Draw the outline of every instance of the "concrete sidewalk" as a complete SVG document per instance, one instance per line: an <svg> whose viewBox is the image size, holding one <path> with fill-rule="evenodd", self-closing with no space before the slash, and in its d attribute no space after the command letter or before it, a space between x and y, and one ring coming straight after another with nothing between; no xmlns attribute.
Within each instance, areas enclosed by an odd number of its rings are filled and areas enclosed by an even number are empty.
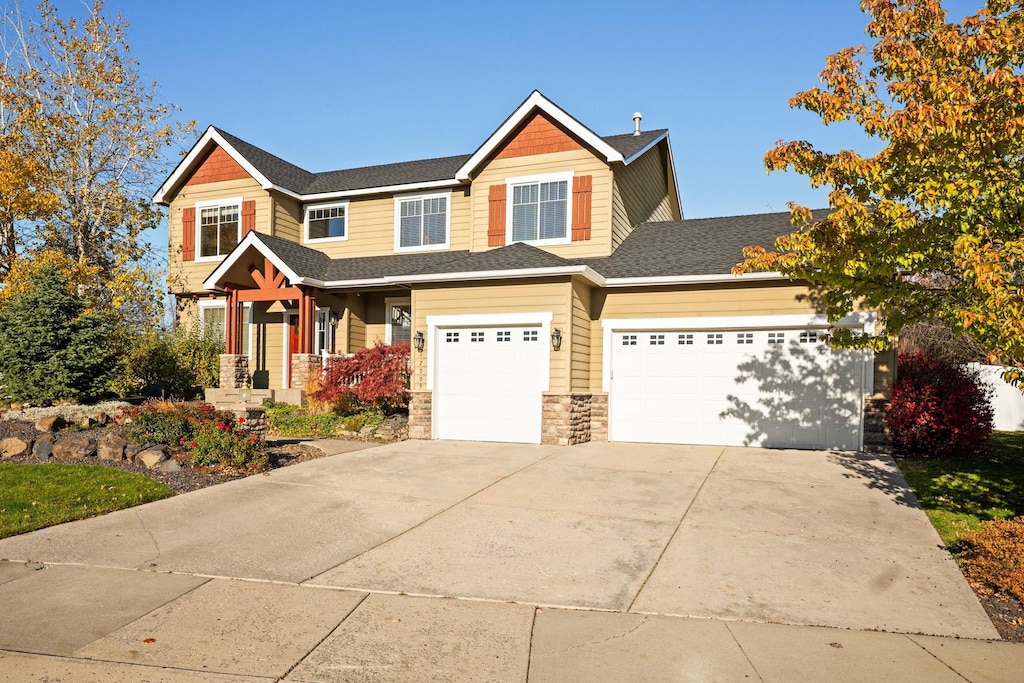
<svg viewBox="0 0 1024 683"><path fill-rule="evenodd" d="M282 680L307 681L424 680L780 680L1021 681L1024 646L995 642L997 634L890 459L871 455L600 443L571 448L434 441L401 443L355 451L344 442L321 444L336 455L111 514L0 541L0 680Z"/></svg>

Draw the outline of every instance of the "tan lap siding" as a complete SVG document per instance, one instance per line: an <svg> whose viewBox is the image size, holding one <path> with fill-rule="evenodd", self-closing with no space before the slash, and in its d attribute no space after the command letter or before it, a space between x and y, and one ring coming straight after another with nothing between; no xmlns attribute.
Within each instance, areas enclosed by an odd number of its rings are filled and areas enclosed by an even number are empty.
<svg viewBox="0 0 1024 683"><path fill-rule="evenodd" d="M258 303L253 311L252 347L254 356L250 360L250 370L254 377L254 384L259 387L267 386L272 389L281 388L283 383L284 350L286 330L282 312L268 312L269 304Z"/></svg>
<svg viewBox="0 0 1024 683"><path fill-rule="evenodd" d="M571 320L571 284L566 280L559 282L537 283L520 282L512 283L472 283L461 286L441 286L416 288L412 293L413 331L422 331L427 335L426 317L440 315L467 315L548 312L552 313L551 329L560 328L564 339L560 351L551 351L550 380L550 391L569 391L570 346L568 332ZM424 353L414 355L412 389L426 389L426 360L432 340L428 339ZM550 338L544 340L550 350Z"/></svg>
<svg viewBox="0 0 1024 683"><path fill-rule="evenodd" d="M564 245L545 245L545 250L567 258L575 258L610 255L611 249L611 193L612 177L610 167L587 150L576 150L491 160L474 180L472 186L472 251L488 250L489 197L489 186L496 184L504 184L508 178L539 175L572 171L576 175L591 175L593 179L591 212L592 224L591 239Z"/></svg>
<svg viewBox="0 0 1024 683"><path fill-rule="evenodd" d="M303 212L301 205L298 201L286 196L278 195L273 198L273 223L271 234L286 239L300 243L302 231Z"/></svg>
<svg viewBox="0 0 1024 683"><path fill-rule="evenodd" d="M614 178L612 217L613 246L617 247L636 225L648 221L680 220L675 204L670 197L665 165L664 153L665 143L661 143L657 148L650 150L630 165L616 167Z"/></svg>
<svg viewBox="0 0 1024 683"><path fill-rule="evenodd" d="M327 254L333 258L388 255L395 253L395 195L390 194L382 197L349 200L347 223L348 239L341 241L305 242L305 227L301 227L303 243ZM470 200L464 187L450 190L450 250L469 250L469 214ZM449 190L424 191L424 194L447 194ZM414 196L408 193L396 196ZM316 203L308 203L307 207Z"/></svg>
<svg viewBox="0 0 1024 683"><path fill-rule="evenodd" d="M580 282L573 282L572 287L572 316L571 335L564 343L568 343L571 353L571 391L578 392L591 392L590 379L591 349L591 300L593 289Z"/></svg>
<svg viewBox="0 0 1024 683"><path fill-rule="evenodd" d="M171 203L168 211L169 255L168 286L172 293L203 292L202 283L221 261L199 261L183 262L181 253L182 231L182 210L186 207L194 207L197 202L201 202L241 197L243 201L255 201L256 214L255 219L256 231L269 233L271 221L271 197L254 179L243 179L184 186ZM200 245L198 239L195 246L198 256ZM197 211L196 221L198 225L199 216Z"/></svg>

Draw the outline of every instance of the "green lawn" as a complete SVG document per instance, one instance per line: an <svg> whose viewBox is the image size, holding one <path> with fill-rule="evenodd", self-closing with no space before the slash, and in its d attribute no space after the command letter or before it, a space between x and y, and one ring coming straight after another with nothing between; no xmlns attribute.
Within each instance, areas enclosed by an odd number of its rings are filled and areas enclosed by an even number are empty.
<svg viewBox="0 0 1024 683"><path fill-rule="evenodd" d="M174 495L173 491L163 485L144 476L103 466L65 465L61 464L2 464L0 468L0 538L6 537L58 524L101 514Z"/></svg>
<svg viewBox="0 0 1024 683"><path fill-rule="evenodd" d="M978 528L983 521L1024 515L1024 432L994 432L990 441L980 455L931 461L899 460L900 469L945 543L952 548L964 532Z"/></svg>

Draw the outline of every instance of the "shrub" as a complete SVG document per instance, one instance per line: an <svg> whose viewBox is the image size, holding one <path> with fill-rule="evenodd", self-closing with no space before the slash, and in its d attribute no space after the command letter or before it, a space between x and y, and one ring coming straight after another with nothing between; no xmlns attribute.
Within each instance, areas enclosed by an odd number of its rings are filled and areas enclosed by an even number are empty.
<svg viewBox="0 0 1024 683"><path fill-rule="evenodd" d="M902 452L925 456L944 456L973 453L991 436L993 415L989 399L989 390L980 380L977 374L963 365L955 364L919 351L908 354L900 354L898 358L898 378L893 390L887 413L887 418L897 449Z"/></svg>
<svg viewBox="0 0 1024 683"><path fill-rule="evenodd" d="M200 396L204 387L216 386L219 378L219 355L221 348L219 342L204 337L195 325L178 327L172 332L152 331L131 335L123 342L127 349L122 361L120 373L112 384L112 389L122 395L137 393L145 387L156 385L165 387L170 395L180 399L191 400Z"/></svg>
<svg viewBox="0 0 1024 683"><path fill-rule="evenodd" d="M186 444L191 450L193 464L200 466L228 465L250 469L260 470L265 469L269 462L264 442L251 435L248 431L240 428L243 418L239 418L238 423L232 420L204 421L193 439Z"/></svg>
<svg viewBox="0 0 1024 683"><path fill-rule="evenodd" d="M1024 602L1024 516L1012 519L985 521L979 530L967 533L962 536L959 547L959 558L965 574L970 581L984 590L1000 592L1014 596Z"/></svg>
<svg viewBox="0 0 1024 683"><path fill-rule="evenodd" d="M338 406L346 401L350 402L353 395L362 403L389 414L408 407L408 387L410 372L410 343L389 345L377 343L374 347L360 350L351 357L330 358L322 380L322 386L311 396L314 401Z"/></svg>
<svg viewBox="0 0 1024 683"><path fill-rule="evenodd" d="M198 402L190 403L160 400L151 400L138 407L125 411L125 416L131 418L124 431L125 437L129 442L139 445L150 443L156 443L172 445L182 445L193 441L203 424L234 420L234 415L226 411L218 411L212 406Z"/></svg>
<svg viewBox="0 0 1024 683"><path fill-rule="evenodd" d="M68 277L53 265L44 265L31 271L25 290L12 293L0 303L0 386L7 400L38 402L61 399L93 400L105 392L116 369L116 344L111 343L116 324L112 314L88 309L89 303L84 297L69 292Z"/></svg>

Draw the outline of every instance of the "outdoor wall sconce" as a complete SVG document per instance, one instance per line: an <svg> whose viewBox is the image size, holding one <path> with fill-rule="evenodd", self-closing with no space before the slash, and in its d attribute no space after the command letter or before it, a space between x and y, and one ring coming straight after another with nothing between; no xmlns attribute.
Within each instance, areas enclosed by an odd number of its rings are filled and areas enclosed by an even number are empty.
<svg viewBox="0 0 1024 683"><path fill-rule="evenodd" d="M554 351L558 351L560 349L562 338L561 331L559 328L555 328L551 335L551 341L552 347Z"/></svg>
<svg viewBox="0 0 1024 683"><path fill-rule="evenodd" d="M413 338L413 343L414 347L417 352L422 352L424 348L425 340L424 335L422 331L417 331Z"/></svg>

